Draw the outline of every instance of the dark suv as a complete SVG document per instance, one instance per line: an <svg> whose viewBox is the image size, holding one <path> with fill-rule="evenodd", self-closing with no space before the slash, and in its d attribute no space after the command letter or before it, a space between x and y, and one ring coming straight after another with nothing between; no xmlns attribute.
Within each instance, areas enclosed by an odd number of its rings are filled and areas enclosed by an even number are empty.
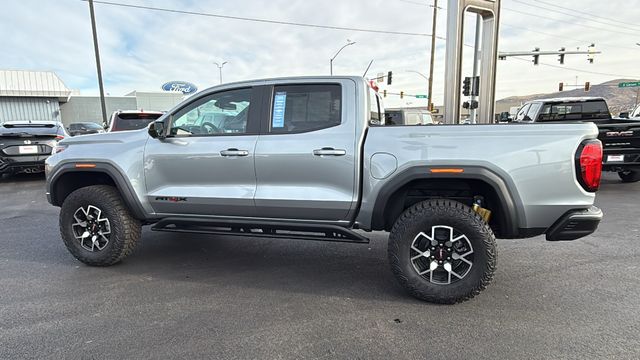
<svg viewBox="0 0 640 360"><path fill-rule="evenodd" d="M51 121L27 121L19 122L15 121L13 122L7 122L0 125L0 174L35 173L44 171L44 161L50 156L55 145L66 136L63 125L59 122Z"/></svg>
<svg viewBox="0 0 640 360"><path fill-rule="evenodd" d="M163 112L155 111L133 110L118 110L113 113L108 124L105 124L105 128L109 132L132 130L136 130L144 128L150 123L157 119L165 113Z"/></svg>

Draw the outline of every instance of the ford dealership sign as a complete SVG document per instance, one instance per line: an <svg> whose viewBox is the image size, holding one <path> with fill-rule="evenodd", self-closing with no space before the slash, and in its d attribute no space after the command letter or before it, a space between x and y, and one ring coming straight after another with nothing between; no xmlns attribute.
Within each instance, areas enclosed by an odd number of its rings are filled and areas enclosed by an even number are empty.
<svg viewBox="0 0 640 360"><path fill-rule="evenodd" d="M184 94L189 94L194 93L197 91L197 87L193 84L189 82L179 81L173 81L165 83L161 86L164 91L168 91L181 92Z"/></svg>

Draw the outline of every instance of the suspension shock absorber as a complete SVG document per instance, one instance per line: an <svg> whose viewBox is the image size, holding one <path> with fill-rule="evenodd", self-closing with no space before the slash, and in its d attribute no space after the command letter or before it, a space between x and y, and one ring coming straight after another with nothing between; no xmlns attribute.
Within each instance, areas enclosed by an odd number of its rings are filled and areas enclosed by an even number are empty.
<svg viewBox="0 0 640 360"><path fill-rule="evenodd" d="M491 215L491 211L488 209L484 208L485 204L485 202L484 197L480 196L474 196L473 201L472 209L482 217L485 222L489 223L489 222Z"/></svg>

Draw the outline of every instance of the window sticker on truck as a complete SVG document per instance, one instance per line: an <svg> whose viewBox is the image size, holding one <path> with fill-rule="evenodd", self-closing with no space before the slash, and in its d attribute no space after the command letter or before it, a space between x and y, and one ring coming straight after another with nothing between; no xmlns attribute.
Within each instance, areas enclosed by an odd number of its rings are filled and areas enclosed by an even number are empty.
<svg viewBox="0 0 640 360"><path fill-rule="evenodd" d="M274 102L273 114L272 119L272 128L284 128L284 120L286 101L286 92L276 92Z"/></svg>

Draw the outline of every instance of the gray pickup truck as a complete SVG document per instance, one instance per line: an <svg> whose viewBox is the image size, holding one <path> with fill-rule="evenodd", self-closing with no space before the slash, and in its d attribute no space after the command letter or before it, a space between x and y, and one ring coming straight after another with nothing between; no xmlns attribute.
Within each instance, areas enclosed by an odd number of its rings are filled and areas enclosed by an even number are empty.
<svg viewBox="0 0 640 360"><path fill-rule="evenodd" d="M481 292L492 279L496 264L496 238L525 238L545 234L548 240L573 240L593 233L603 214L593 205L600 178L602 147L594 124L384 126L384 113L380 97L362 77L304 77L252 81L218 86L194 95L142 130L84 136L62 140L46 163L48 202L60 208L60 232L66 246L77 259L89 265L104 266L115 264L130 254L141 235L142 225L152 225L152 230L282 238L294 238L367 243L366 231L390 231L388 250L390 266L401 285L417 298L437 303L453 303L468 299Z"/></svg>

